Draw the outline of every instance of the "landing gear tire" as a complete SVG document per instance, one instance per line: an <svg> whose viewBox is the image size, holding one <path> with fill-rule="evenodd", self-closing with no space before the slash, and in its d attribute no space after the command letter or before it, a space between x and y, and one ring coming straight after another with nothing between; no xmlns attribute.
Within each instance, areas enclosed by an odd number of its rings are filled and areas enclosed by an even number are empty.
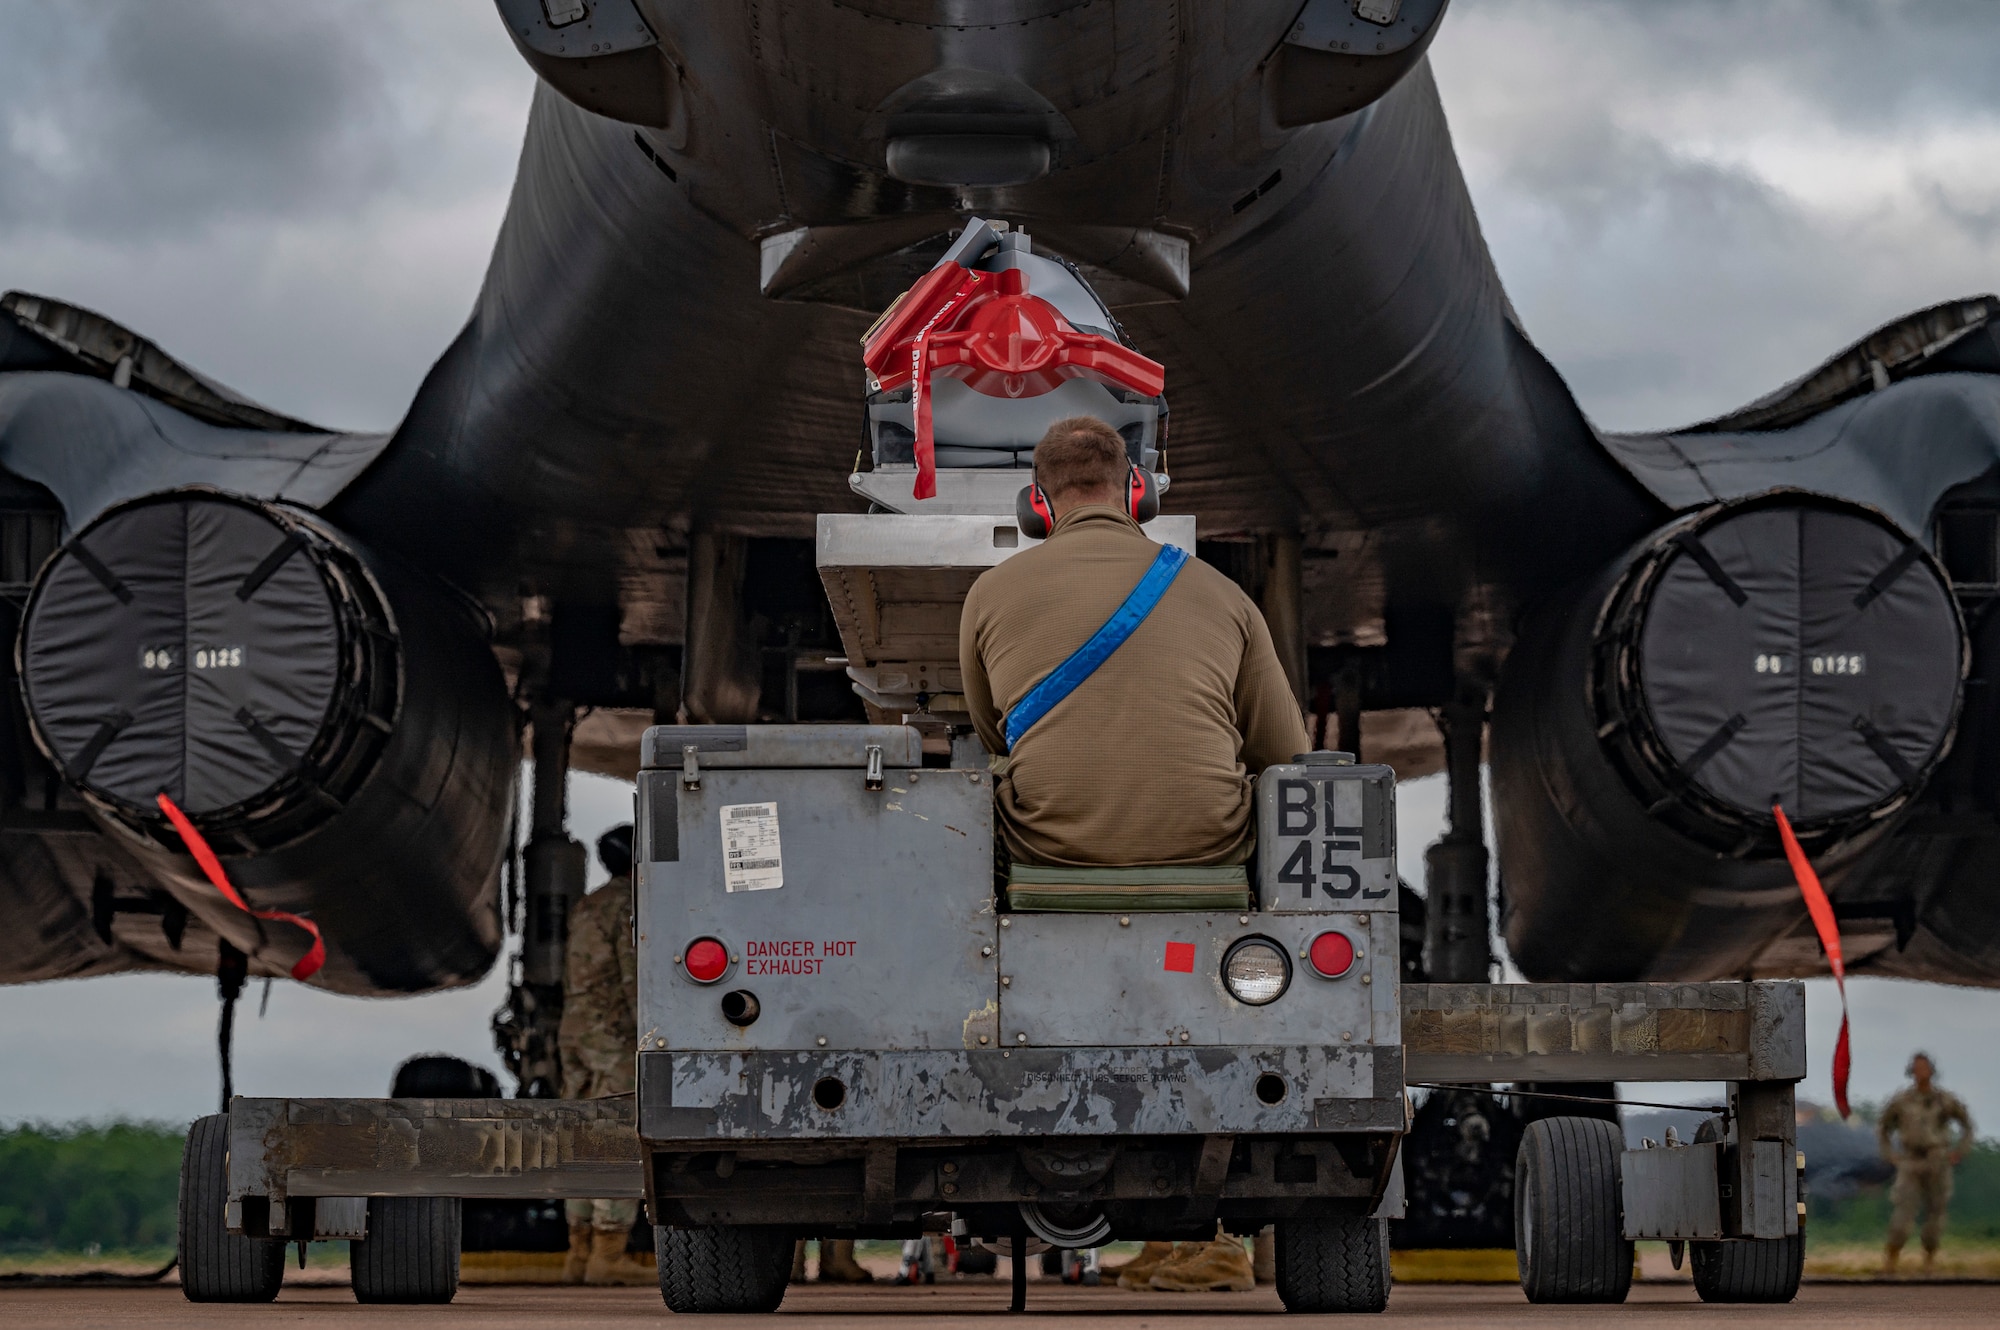
<svg viewBox="0 0 2000 1330"><path fill-rule="evenodd" d="M1692 1242L1693 1283L1703 1302L1728 1303L1788 1303L1796 1297L1802 1276L1805 1237L1802 1232L1785 1238L1726 1242Z"/></svg>
<svg viewBox="0 0 2000 1330"><path fill-rule="evenodd" d="M660 1225L655 1230L657 1268L663 1302L675 1313L767 1313L777 1310L787 1290L794 1241L792 1233L770 1228L739 1226L681 1229Z"/></svg>
<svg viewBox="0 0 2000 1330"><path fill-rule="evenodd" d="M377 1304L444 1304L453 1301L459 1281L462 1214L458 1198L424 1197L376 1197L368 1200L368 1237L350 1244L350 1269L353 1291L357 1302Z"/></svg>
<svg viewBox="0 0 2000 1330"><path fill-rule="evenodd" d="M1531 1303L1622 1303L1630 1292L1635 1248L1622 1236L1620 1158L1624 1143L1618 1125L1598 1119L1554 1116L1528 1125L1517 1158L1515 1185L1516 1248L1521 1287Z"/></svg>
<svg viewBox="0 0 2000 1330"><path fill-rule="evenodd" d="M177 1252L183 1295L191 1302L271 1302L282 1284L286 1247L284 1241L233 1236L226 1230L228 1115L218 1114L199 1118L190 1126L180 1173Z"/></svg>
<svg viewBox="0 0 2000 1330"><path fill-rule="evenodd" d="M1313 1220L1279 1220L1275 1226L1275 1269L1277 1290L1286 1310L1297 1313L1381 1312L1387 1306L1390 1282L1387 1221L1368 1217Z"/></svg>

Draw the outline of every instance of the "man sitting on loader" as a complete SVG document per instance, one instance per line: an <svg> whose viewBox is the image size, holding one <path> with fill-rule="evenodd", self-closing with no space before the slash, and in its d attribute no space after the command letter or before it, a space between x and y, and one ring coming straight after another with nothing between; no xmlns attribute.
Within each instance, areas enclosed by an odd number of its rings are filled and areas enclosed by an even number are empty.
<svg viewBox="0 0 2000 1330"><path fill-rule="evenodd" d="M959 642L965 692L975 727L993 760L999 828L1010 859L1009 900L1100 896L1141 907L1233 890L1247 898L1246 865L1254 845L1253 780L1268 765L1289 761L1310 745L1300 709L1258 607L1220 571L1145 536L1138 520L1150 482L1129 460L1124 439L1100 419L1074 416L1050 427L1036 448L1031 507L1049 525L1048 539L982 574L964 603ZM1239 1242L1219 1236L1208 1244L1150 1244L1120 1282L1162 1288L1250 1288L1252 1267Z"/></svg>
<svg viewBox="0 0 2000 1330"><path fill-rule="evenodd" d="M1020 713L1031 694L1111 619L1164 553L1141 529L1127 500L1132 472L1122 436L1098 419L1077 416L1052 425L1035 451L1035 475L1053 518L1049 539L983 573L964 602L959 641L965 692L974 723L989 753L1003 754L996 788L1003 841L1017 863L1084 868L1126 866L1241 866L1254 843L1252 779L1268 765L1289 761L1309 745L1302 715L1258 607L1220 571L1186 555L1151 611L1099 666L1034 722Z"/></svg>

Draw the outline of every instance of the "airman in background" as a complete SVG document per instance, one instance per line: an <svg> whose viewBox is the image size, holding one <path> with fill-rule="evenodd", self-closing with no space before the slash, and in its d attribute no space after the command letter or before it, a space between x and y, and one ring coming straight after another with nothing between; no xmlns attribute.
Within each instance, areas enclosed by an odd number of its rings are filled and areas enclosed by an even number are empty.
<svg viewBox="0 0 2000 1330"><path fill-rule="evenodd" d="M632 829L629 824L612 828L598 840L597 853L611 880L578 901L571 910L566 954L564 1005L558 1037L566 1098L594 1098L634 1093L636 1069L636 955L633 937ZM563 1282L596 1285L652 1285L657 1277L653 1267L626 1250L639 1209L636 1199L569 1199L569 1247Z"/></svg>
<svg viewBox="0 0 2000 1330"><path fill-rule="evenodd" d="M1883 1109L1876 1128L1882 1154L1897 1167L1891 1194L1893 1210L1885 1249L1886 1269L1893 1273L1920 1208L1924 1213L1921 1240L1924 1251L1923 1268L1927 1274L1932 1269L1952 1189L1952 1171L1973 1139L1973 1125L1965 1105L1956 1096L1934 1085L1935 1065L1927 1053L1917 1052L1906 1069L1914 1083L1898 1092Z"/></svg>

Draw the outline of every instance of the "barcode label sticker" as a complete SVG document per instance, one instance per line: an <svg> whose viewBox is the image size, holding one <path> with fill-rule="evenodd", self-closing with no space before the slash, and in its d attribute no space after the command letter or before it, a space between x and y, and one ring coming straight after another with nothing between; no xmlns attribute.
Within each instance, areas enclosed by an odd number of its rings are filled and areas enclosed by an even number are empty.
<svg viewBox="0 0 2000 1330"><path fill-rule="evenodd" d="M775 802L721 806L720 814L726 893L782 888L783 884L782 858L778 814Z"/></svg>

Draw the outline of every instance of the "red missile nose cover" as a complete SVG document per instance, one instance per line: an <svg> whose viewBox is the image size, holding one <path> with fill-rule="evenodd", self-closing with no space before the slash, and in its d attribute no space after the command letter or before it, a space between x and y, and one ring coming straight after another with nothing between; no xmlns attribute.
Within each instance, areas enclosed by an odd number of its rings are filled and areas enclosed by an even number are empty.
<svg viewBox="0 0 2000 1330"><path fill-rule="evenodd" d="M987 396L1010 398L1034 397L1053 390L1068 378L1084 377L1152 397L1164 389L1164 367L1110 338L1079 331L1049 302L1026 292L1019 268L992 273L969 270L955 263L936 266L892 306L864 340L864 363L885 390L911 383L917 474L913 495L920 500L935 496L935 454L929 386L934 375L954 377Z"/></svg>

